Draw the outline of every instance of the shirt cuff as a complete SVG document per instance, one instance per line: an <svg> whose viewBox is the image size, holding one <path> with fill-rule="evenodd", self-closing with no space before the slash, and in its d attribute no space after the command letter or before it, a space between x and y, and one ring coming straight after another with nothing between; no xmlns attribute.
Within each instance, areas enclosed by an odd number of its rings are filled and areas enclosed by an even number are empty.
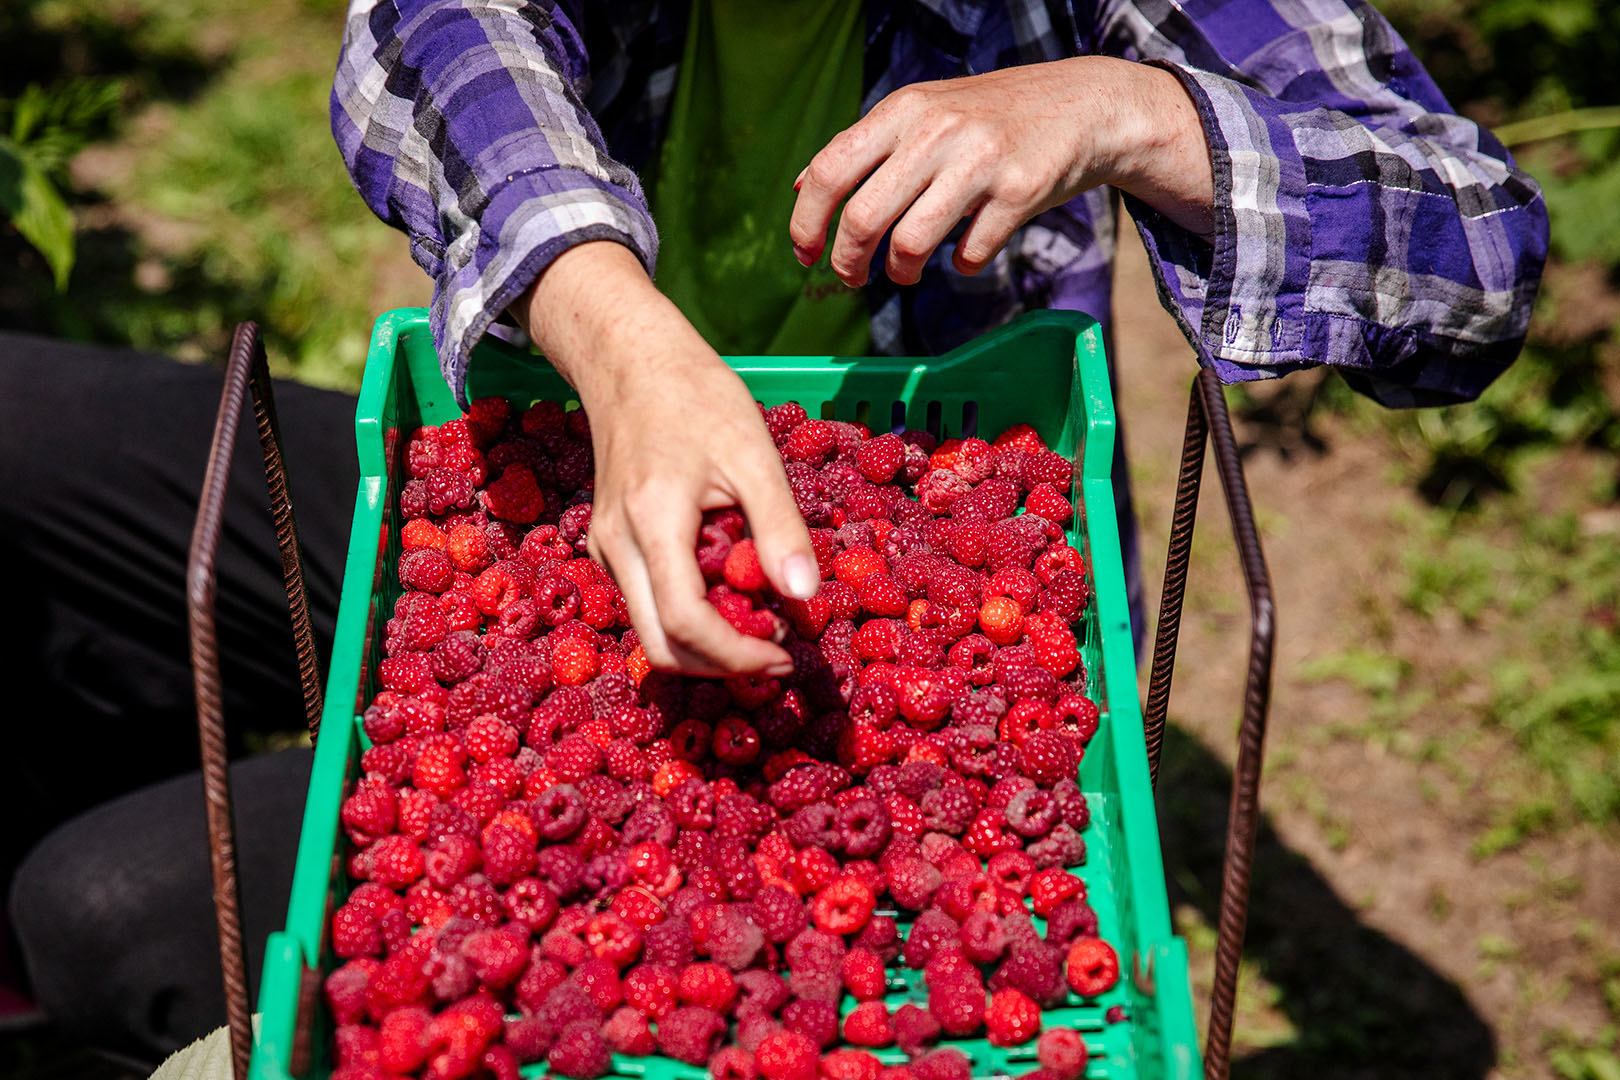
<svg viewBox="0 0 1620 1080"><path fill-rule="evenodd" d="M444 375L457 400L465 409L467 369L472 350L496 319L562 253L587 241L608 240L620 243L634 251L651 276L655 267L658 242L655 228L642 195L578 169L562 166L516 175L492 193L476 227L467 229L446 253L436 279L429 323Z"/></svg>

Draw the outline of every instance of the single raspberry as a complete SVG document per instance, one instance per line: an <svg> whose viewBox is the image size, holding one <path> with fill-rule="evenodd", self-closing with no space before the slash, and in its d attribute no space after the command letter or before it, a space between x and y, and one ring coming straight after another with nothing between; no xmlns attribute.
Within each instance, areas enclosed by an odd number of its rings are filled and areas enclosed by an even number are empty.
<svg viewBox="0 0 1620 1080"><path fill-rule="evenodd" d="M723 1014L728 1012L737 994L736 984L731 972L721 964L709 962L691 964L680 973L677 991L678 997L682 1004L700 1006Z"/></svg>
<svg viewBox="0 0 1620 1080"><path fill-rule="evenodd" d="M863 577L856 588L862 608L867 614L879 617L896 618L906 615L909 604L909 600L900 585L889 574L878 572Z"/></svg>
<svg viewBox="0 0 1620 1080"><path fill-rule="evenodd" d="M1023 613L1017 601L1003 596L996 596L987 600L979 609L978 622L988 640L998 645L1007 645L1018 641L1023 633Z"/></svg>
<svg viewBox="0 0 1620 1080"><path fill-rule="evenodd" d="M871 1001L879 999L888 991L884 960L874 952L861 948L852 948L845 954L841 963L841 971L845 986L858 1001Z"/></svg>
<svg viewBox="0 0 1620 1080"><path fill-rule="evenodd" d="M1086 859L1086 845L1079 833L1066 823L1059 823L1043 838L1029 845L1026 850L1037 866L1045 868L1071 867L1083 864Z"/></svg>
<svg viewBox="0 0 1620 1080"><path fill-rule="evenodd" d="M1073 466L1068 460L1051 450L1042 449L1031 452L1025 461L1024 480L1032 489L1039 484L1050 484L1056 491L1067 491L1072 483Z"/></svg>
<svg viewBox="0 0 1620 1080"><path fill-rule="evenodd" d="M607 1074L611 1062L610 1049L597 1025L593 1022L582 1020L571 1023L562 1029L547 1054L547 1061L553 1071L561 1076L579 1078L593 1078Z"/></svg>
<svg viewBox="0 0 1620 1080"><path fill-rule="evenodd" d="M1013 949L991 977L990 986L992 990L1017 989L1044 1007L1052 1007L1062 1002L1066 992L1063 971L1063 954L1060 950L1037 941L1023 944Z"/></svg>
<svg viewBox="0 0 1620 1080"><path fill-rule="evenodd" d="M1041 1067L1051 1073L1055 1080L1077 1080L1085 1072L1089 1055L1089 1050L1080 1032L1070 1029L1059 1028L1042 1031L1037 1044L1037 1058Z"/></svg>
<svg viewBox="0 0 1620 1080"><path fill-rule="evenodd" d="M1083 937L1074 942L1067 955L1066 975L1069 986L1082 997L1095 997L1110 989L1118 982L1120 971L1119 958L1114 948L1102 939Z"/></svg>
<svg viewBox="0 0 1620 1080"><path fill-rule="evenodd" d="M1078 767L1078 761L1072 741L1065 736L1053 731L1036 731L1028 736L1020 749L1019 761L1022 773L1043 786L1049 786L1062 779L1072 779Z"/></svg>
<svg viewBox="0 0 1620 1080"><path fill-rule="evenodd" d="M533 523L546 507L545 499L536 482L533 471L526 465L514 462L506 467L499 478L484 489L483 502L490 514L503 520L523 524Z"/></svg>
<svg viewBox="0 0 1620 1080"><path fill-rule="evenodd" d="M939 1022L944 1033L954 1038L974 1034L983 1024L986 1010L986 996L982 987L973 982L949 982L942 985L929 984L928 1009Z"/></svg>
<svg viewBox="0 0 1620 1080"><path fill-rule="evenodd" d="M722 1047L709 1062L709 1070L712 1080L756 1080L758 1072L753 1053L739 1046L734 1045Z"/></svg>
<svg viewBox="0 0 1620 1080"><path fill-rule="evenodd" d="M941 515L950 512L957 503L972 490L971 485L960 475L948 469L934 468L916 481L915 490L918 501L931 513Z"/></svg>
<svg viewBox="0 0 1620 1080"><path fill-rule="evenodd" d="M722 573L728 585L740 592L751 593L762 589L767 582L753 539L745 538L734 543L725 558Z"/></svg>
<svg viewBox="0 0 1620 1080"><path fill-rule="evenodd" d="M437 467L429 470L424 478L426 503L433 514L443 514L452 508L466 509L472 506L475 486L469 476L458 470L446 467Z"/></svg>
<svg viewBox="0 0 1620 1080"><path fill-rule="evenodd" d="M821 1060L821 1071L826 1080L879 1080L885 1070L879 1058L868 1052L850 1049L839 1049L824 1055Z"/></svg>
<svg viewBox="0 0 1620 1080"><path fill-rule="evenodd" d="M818 928L829 933L844 935L855 933L865 925L875 908L875 894L870 886L852 877L847 876L836 880L818 893L811 907L811 919Z"/></svg>
<svg viewBox="0 0 1620 1080"><path fill-rule="evenodd" d="M399 560L399 580L404 587L414 591L433 594L443 593L452 586L455 569L448 555L438 548L426 547L406 552Z"/></svg>
<svg viewBox="0 0 1620 1080"><path fill-rule="evenodd" d="M586 642L573 637L556 642L553 646L552 661L554 679L559 686L578 686L589 682L599 671L599 658L595 649Z"/></svg>
<svg viewBox="0 0 1620 1080"><path fill-rule="evenodd" d="M816 1080L820 1047L806 1035L790 1029L785 1029L766 1036L755 1050L755 1063L761 1076L768 1080Z"/></svg>
<svg viewBox="0 0 1620 1080"><path fill-rule="evenodd" d="M719 1048L726 1035L726 1022L718 1012L701 1006L683 1006L675 1010L658 1023L656 1035L660 1051L668 1056L693 1065L705 1065Z"/></svg>
<svg viewBox="0 0 1620 1080"><path fill-rule="evenodd" d="M751 966L766 942L766 934L737 907L730 907L721 912L710 925L707 945L711 959L733 971L740 971Z"/></svg>
<svg viewBox="0 0 1620 1080"><path fill-rule="evenodd" d="M860 1003L844 1018L843 1035L846 1041L856 1046L875 1047L889 1046L895 1039L895 1032L887 1007L880 1001L873 1000Z"/></svg>
<svg viewBox="0 0 1620 1080"><path fill-rule="evenodd" d="M886 484L893 480L905 460L905 445L898 435L888 433L861 444L855 451L855 465L866 479L873 484Z"/></svg>
<svg viewBox="0 0 1620 1080"><path fill-rule="evenodd" d="M760 968L752 968L737 974L735 978L738 992L734 1012L740 1018L752 1011L762 1012L773 1017L789 999L788 983L776 973Z"/></svg>
<svg viewBox="0 0 1620 1080"><path fill-rule="evenodd" d="M1041 1011L1039 1005L1019 990L1009 988L996 991L992 996L984 1017L988 1038L992 1045L1006 1047L1021 1045L1035 1037L1041 1026Z"/></svg>

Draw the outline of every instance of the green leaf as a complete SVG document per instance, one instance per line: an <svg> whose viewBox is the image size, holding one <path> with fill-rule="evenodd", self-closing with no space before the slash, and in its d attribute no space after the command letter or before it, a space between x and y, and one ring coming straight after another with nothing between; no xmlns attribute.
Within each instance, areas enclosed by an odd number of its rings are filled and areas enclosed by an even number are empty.
<svg viewBox="0 0 1620 1080"><path fill-rule="evenodd" d="M42 170L10 140L0 138L0 212L8 218L22 236L39 251L51 268L58 291L65 290L74 260L74 220L70 209Z"/></svg>

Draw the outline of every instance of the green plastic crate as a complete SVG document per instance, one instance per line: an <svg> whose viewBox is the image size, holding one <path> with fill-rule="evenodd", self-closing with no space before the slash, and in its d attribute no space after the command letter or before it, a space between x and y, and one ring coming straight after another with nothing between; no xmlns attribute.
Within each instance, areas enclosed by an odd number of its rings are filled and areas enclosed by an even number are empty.
<svg viewBox="0 0 1620 1080"><path fill-rule="evenodd" d="M1092 808L1083 876L1104 937L1120 951L1121 982L1100 999L1047 1011L1046 1024L1082 1030L1092 1051L1087 1078L1191 1079L1199 1070L1184 943L1171 933L1153 800L1148 776L1111 475L1115 415L1100 331L1094 320L1075 312L1030 313L938 359L803 357L740 357L727 360L763 404L795 400L824 417L859 421L876 430L899 424L943 436L998 432L1017 422L1031 423L1054 449L1075 458L1085 513L1071 531L1071 542L1085 552L1095 594L1081 626L1082 653L1090 676L1087 693L1102 707L1102 727L1085 754L1079 779ZM375 325L357 409L356 431L361 472L318 746L303 823L286 929L269 937L259 1000L261 1021L250 1068L254 1080L291 1078L301 992L311 1019L300 1055L309 1061L303 1077L328 1076L330 1028L322 1007L311 1007L319 977L332 967L326 932L330 908L344 894L338 809L367 743L358 719L375 691L374 667L381 656L381 629L401 588L392 569L400 551L397 500L405 446L416 425L445 422L461 413L438 368L425 309L401 309L384 314ZM474 351L468 395L508 397L521 407L541 398L574 403L573 391L545 361L489 338ZM996 1049L983 1040L956 1040L982 1078L1034 1069L1034 1047ZM667 1080L699 1080L706 1071L664 1058L615 1058L618 1075ZM890 1005L922 995L920 986L891 982ZM1113 1004L1125 1007L1129 1021L1107 1025L1103 1013ZM903 1061L896 1050L878 1056Z"/></svg>

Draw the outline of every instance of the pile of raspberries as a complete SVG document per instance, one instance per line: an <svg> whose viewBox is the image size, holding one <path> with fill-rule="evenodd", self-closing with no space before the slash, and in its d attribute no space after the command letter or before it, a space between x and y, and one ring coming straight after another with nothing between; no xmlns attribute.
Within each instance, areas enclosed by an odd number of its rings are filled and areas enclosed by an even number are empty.
<svg viewBox="0 0 1620 1080"><path fill-rule="evenodd" d="M992 441L871 432L859 425L814 419L795 403L763 411L821 566L821 591L804 602L773 594L737 510L709 513L696 542L712 605L741 632L781 642L796 666L789 677L689 678L651 670L614 581L585 554L594 469L587 416L543 401L518 414L504 399L484 399L460 419L415 431L405 448L399 596L384 634L378 693L365 712L362 776L340 807L352 890L331 917L331 946L342 962L324 983L335 1026L336 1080L516 1078L530 1062L578 1079L607 1074L611 1055L661 1055L706 1068L719 1080L968 1080L970 1058L940 1041L980 1036L1001 1047L1037 1041L1038 1080L1069 1080L1084 1074L1089 1050L1074 1030L1042 1030L1042 1009L1097 997L1117 983L1120 965L1072 868L1084 862L1088 806L1074 777L1099 720L1072 628L1090 598L1081 554L1067 543L1072 466L1025 424ZM927 990L891 1012L885 994L907 983Z"/></svg>

